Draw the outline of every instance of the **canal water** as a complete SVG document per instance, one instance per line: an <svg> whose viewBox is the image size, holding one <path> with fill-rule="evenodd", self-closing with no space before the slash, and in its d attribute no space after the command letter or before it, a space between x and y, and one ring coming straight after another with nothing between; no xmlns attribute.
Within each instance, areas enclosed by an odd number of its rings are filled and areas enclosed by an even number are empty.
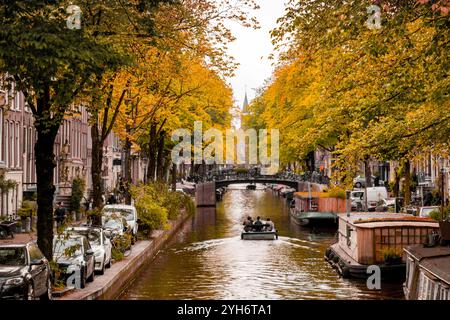
<svg viewBox="0 0 450 320"><path fill-rule="evenodd" d="M265 190L259 185L257 190L245 190L245 185L234 185L229 188L222 201L215 208L206 208L198 209L196 214L145 269L118 299L174 299L358 299L403 299L401 284L383 284L380 291L368 290L365 281L341 279L336 273L324 260L324 253L327 247L336 241L336 229L309 229L298 226L291 220L285 199L277 196L269 189ZM279 239L274 241L240 241L241 224L248 215L255 217L259 215L264 219L270 216L279 232Z"/></svg>

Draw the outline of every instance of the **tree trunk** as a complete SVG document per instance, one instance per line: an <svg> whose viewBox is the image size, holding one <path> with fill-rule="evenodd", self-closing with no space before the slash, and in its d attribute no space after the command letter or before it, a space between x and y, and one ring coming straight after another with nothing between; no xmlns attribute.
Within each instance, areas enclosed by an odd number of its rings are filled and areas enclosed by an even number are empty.
<svg viewBox="0 0 450 320"><path fill-rule="evenodd" d="M400 189L399 191L400 183L400 177L398 172L399 168L398 168L394 170L395 177L393 191L394 197L399 197Z"/></svg>
<svg viewBox="0 0 450 320"><path fill-rule="evenodd" d="M410 162L407 158L404 163L404 204L405 206L410 204L411 200L411 177L410 166Z"/></svg>
<svg viewBox="0 0 450 320"><path fill-rule="evenodd" d="M36 165L37 195L37 244L47 259L51 261L53 257L53 202L55 190L54 181L54 168L56 167L55 158L53 151L54 144L58 129L49 129L42 127L36 127L38 139L35 145Z"/></svg>
<svg viewBox="0 0 450 320"><path fill-rule="evenodd" d="M369 157L365 157L364 162L365 180L365 184L366 188L368 187L372 187L372 174L370 164L370 159Z"/></svg>
<svg viewBox="0 0 450 320"><path fill-rule="evenodd" d="M157 160L156 164L157 180L162 181L164 177L164 162L163 164L164 158L165 132L163 131L159 134L158 145Z"/></svg>
<svg viewBox="0 0 450 320"><path fill-rule="evenodd" d="M102 184L102 173L103 151L103 144L100 138L98 126L94 124L91 128L92 144L92 164L91 173L93 188L93 208L101 208L103 204L102 193L103 195Z"/></svg>
<svg viewBox="0 0 450 320"><path fill-rule="evenodd" d="M125 200L125 204L130 205L131 205L131 200L130 187L132 183L131 174L131 150L132 144L128 137L125 142L124 149L124 179L123 179L125 186L125 192L124 196Z"/></svg>
<svg viewBox="0 0 450 320"><path fill-rule="evenodd" d="M170 153L168 149L164 149L163 154L163 160L162 177L161 181L169 181L169 177L171 164L171 160Z"/></svg>
<svg viewBox="0 0 450 320"><path fill-rule="evenodd" d="M314 151L310 151L312 152L308 153L306 161L307 171L311 172L315 171L315 153Z"/></svg>
<svg viewBox="0 0 450 320"><path fill-rule="evenodd" d="M154 122L151 126L149 136L148 160L147 181L150 182L155 181L156 161L156 125Z"/></svg>
<svg viewBox="0 0 450 320"><path fill-rule="evenodd" d="M172 165L172 191L176 191L177 175L177 166L174 162Z"/></svg>

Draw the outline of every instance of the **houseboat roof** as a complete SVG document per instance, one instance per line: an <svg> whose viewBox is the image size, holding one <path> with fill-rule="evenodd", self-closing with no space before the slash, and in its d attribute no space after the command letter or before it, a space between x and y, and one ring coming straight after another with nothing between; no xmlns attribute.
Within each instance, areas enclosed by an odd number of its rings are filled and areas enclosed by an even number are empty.
<svg viewBox="0 0 450 320"><path fill-rule="evenodd" d="M416 217L409 214L396 213L384 212L351 212L348 218L346 213L341 213L338 215L340 219L356 227L361 228L373 228L383 226L383 227L408 226L439 227L439 223L430 218L426 218Z"/></svg>
<svg viewBox="0 0 450 320"><path fill-rule="evenodd" d="M336 198L335 196L331 196L330 193L326 192L295 192L294 195L299 198L303 198L307 199L312 198Z"/></svg>
<svg viewBox="0 0 450 320"><path fill-rule="evenodd" d="M404 249L409 255L418 260L421 267L430 273L446 282L446 283L450 284L450 247L434 247L428 248L421 245L413 245L415 246L410 246Z"/></svg>

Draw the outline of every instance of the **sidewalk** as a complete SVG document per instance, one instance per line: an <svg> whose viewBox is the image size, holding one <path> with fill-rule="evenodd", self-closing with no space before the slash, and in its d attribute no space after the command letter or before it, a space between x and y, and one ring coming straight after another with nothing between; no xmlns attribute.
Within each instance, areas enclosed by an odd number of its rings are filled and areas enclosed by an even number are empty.
<svg viewBox="0 0 450 320"><path fill-rule="evenodd" d="M25 244L31 241L35 241L37 237L36 232L37 231L31 231L33 232L25 233L14 233L14 237L12 240L11 238L5 239L0 239L0 245L5 244ZM86 222L84 219L80 221L73 222L69 225L74 226L78 226ZM55 235L57 232L56 227L53 231Z"/></svg>
<svg viewBox="0 0 450 320"><path fill-rule="evenodd" d="M32 232L28 233L24 233L14 234L14 238L12 240L11 238L7 239L0 239L0 245L9 244L25 244L31 241L32 241L36 240L36 236L35 232Z"/></svg>

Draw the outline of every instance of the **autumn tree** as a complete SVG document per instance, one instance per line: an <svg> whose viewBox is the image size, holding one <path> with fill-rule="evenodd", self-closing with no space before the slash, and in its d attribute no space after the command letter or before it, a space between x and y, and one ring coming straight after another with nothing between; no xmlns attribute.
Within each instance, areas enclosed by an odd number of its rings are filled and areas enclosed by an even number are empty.
<svg viewBox="0 0 450 320"><path fill-rule="evenodd" d="M448 18L446 1L351 1L289 1L286 15L280 19L280 25L272 34L275 42L282 51L278 69L274 75L274 79L258 100L264 101L264 112L259 111L268 125L283 128L281 151L285 160L303 156L318 148L330 151L334 155L335 167L341 171L338 175L351 178L359 162L364 161L367 169L370 159L401 161L407 168L412 160L422 152L448 153L450 109L448 97ZM380 28L375 28L371 23L372 14L368 7L374 4L379 6L381 15ZM403 170L406 183L405 189L409 188L409 170Z"/></svg>

